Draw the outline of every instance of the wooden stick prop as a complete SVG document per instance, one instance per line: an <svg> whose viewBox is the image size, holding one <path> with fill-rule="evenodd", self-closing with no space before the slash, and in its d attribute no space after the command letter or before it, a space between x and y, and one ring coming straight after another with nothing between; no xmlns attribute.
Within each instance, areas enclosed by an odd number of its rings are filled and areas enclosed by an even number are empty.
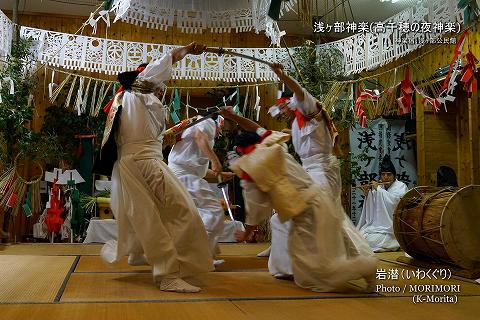
<svg viewBox="0 0 480 320"><path fill-rule="evenodd" d="M196 117L189 118L182 120L177 124L168 129L164 133L164 146L171 145L175 144L177 141L176 137L188 128L193 126L212 117L220 112L220 110L216 110L206 115L201 118Z"/></svg>
<svg viewBox="0 0 480 320"><path fill-rule="evenodd" d="M272 63L258 58L247 55L240 53L228 50L226 50L220 47L218 48L211 47L207 47L204 52L209 52L218 54L220 56L224 54L227 54L251 60L272 66Z"/></svg>

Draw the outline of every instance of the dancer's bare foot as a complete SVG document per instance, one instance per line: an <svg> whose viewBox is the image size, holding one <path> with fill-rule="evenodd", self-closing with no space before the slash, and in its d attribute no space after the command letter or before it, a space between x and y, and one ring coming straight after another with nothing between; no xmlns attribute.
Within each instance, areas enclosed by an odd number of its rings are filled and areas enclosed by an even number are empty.
<svg viewBox="0 0 480 320"><path fill-rule="evenodd" d="M173 292L186 293L195 293L201 291L201 288L191 285L180 278L175 278L171 279L167 278L166 279L162 279L159 285L160 290L163 291Z"/></svg>

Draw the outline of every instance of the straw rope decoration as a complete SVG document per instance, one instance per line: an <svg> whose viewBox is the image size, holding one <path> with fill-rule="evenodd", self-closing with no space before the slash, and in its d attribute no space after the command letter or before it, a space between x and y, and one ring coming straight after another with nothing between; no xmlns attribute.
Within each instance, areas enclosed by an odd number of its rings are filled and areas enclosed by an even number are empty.
<svg viewBox="0 0 480 320"><path fill-rule="evenodd" d="M39 162L32 160L41 170L40 175L34 177L29 181L25 180L18 172L19 165L19 161L21 153L19 153L14 160L14 165L10 168L6 170L4 174L0 178L0 208L4 211L6 211L11 198L16 196L16 200L12 206L12 216L16 216L21 206L23 206L28 187L31 187L31 195L29 207L30 207L31 213L39 213L41 209L40 196L40 182L43 176L43 169Z"/></svg>
<svg viewBox="0 0 480 320"><path fill-rule="evenodd" d="M330 89L326 94L324 98L323 104L326 111L330 113L330 112L337 104L341 96L341 94L349 84L342 82L335 82Z"/></svg>

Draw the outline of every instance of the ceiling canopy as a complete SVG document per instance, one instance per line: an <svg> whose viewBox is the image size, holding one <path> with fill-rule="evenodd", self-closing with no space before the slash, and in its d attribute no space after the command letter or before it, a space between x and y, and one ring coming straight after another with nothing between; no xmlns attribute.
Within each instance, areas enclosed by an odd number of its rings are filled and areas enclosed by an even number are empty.
<svg viewBox="0 0 480 320"><path fill-rule="evenodd" d="M193 33L202 33L205 29L214 32L245 32L253 30L258 33L263 31L271 39L272 44L279 45L280 37L285 33L280 31L276 22L268 16L268 12L271 0L237 0L233 1L215 0L114 0L110 11L115 13L115 21L120 20L149 28L165 30L170 27L177 26L182 32ZM297 0L282 1L281 13L288 11L296 5Z"/></svg>

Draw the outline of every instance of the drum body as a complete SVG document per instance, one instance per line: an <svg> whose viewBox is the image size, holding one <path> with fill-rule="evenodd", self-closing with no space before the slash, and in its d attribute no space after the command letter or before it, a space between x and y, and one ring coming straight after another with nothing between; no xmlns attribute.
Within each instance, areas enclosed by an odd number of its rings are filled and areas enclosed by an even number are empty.
<svg viewBox="0 0 480 320"><path fill-rule="evenodd" d="M416 187L406 193L396 207L393 217L393 223L395 236L404 251L415 258L453 264L465 269L480 268L480 186L471 185L465 187L455 188Z"/></svg>

